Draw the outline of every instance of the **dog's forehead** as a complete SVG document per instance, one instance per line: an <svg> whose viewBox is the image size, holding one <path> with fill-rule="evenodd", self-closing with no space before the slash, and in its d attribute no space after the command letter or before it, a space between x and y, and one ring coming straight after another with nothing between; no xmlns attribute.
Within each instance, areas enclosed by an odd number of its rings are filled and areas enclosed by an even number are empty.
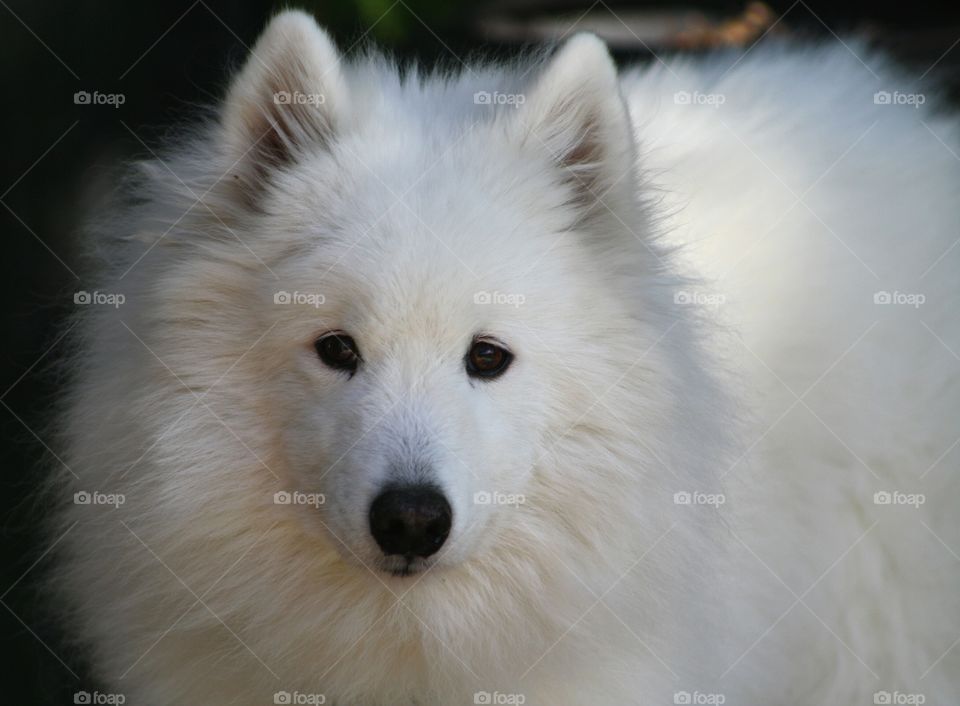
<svg viewBox="0 0 960 706"><path fill-rule="evenodd" d="M535 286L540 299L548 289L552 300L572 287L576 241L555 213L538 207L535 189L490 168L491 161L472 156L467 138L454 145L441 141L419 151L416 144L407 144L407 155L389 154L381 142L373 150L350 144L355 160L336 159L341 171L335 189L324 176L299 180L314 193L290 199L284 206L296 212L296 229L307 234L308 247L289 262L297 281L289 286L320 286L325 296L325 311L336 312L337 326L351 320L380 321L387 327L452 331L460 335L467 329L497 328L519 315L517 302L530 302ZM334 167L330 159L317 162L318 175Z"/></svg>
<svg viewBox="0 0 960 706"><path fill-rule="evenodd" d="M336 284L337 288L349 293L352 301L381 315L396 318L439 318L445 315L458 315L472 306L475 294L485 288L516 288L516 277L511 271L509 257L504 253L497 254L475 247L460 237L444 237L428 226L399 221L381 224L365 235L365 241L352 246L347 239L320 257L318 267L326 273L325 279Z"/></svg>
<svg viewBox="0 0 960 706"><path fill-rule="evenodd" d="M368 223L358 218L354 225L332 234L320 234L309 254L291 259L279 274L289 291L319 291L323 296L323 304L315 313L325 318L331 327L348 329L359 335L376 331L383 340L413 339L454 342L485 330L501 330L520 314L513 303L527 297L521 261L530 264L510 248L496 242L497 236L481 229L452 231L433 221L422 211L413 213L400 206L395 214L378 220L372 214Z"/></svg>
<svg viewBox="0 0 960 706"><path fill-rule="evenodd" d="M366 280L367 286L387 286L404 289L430 283L447 291L499 281L505 284L521 269L519 262L543 261L546 268L554 238L536 212L518 206L501 185L485 186L467 165L463 169L437 168L421 172L419 167L387 163L354 166L348 188L320 199L303 221L317 224L315 246L318 260L325 261L331 270Z"/></svg>

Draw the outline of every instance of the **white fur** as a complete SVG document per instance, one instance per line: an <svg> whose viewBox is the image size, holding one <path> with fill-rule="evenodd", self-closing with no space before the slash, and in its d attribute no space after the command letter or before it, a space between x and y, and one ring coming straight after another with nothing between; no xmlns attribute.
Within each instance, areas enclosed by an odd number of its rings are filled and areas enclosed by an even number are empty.
<svg viewBox="0 0 960 706"><path fill-rule="evenodd" d="M755 50L741 60L674 63L617 75L601 41L582 34L533 65L470 68L456 75L405 75L378 56L345 61L310 17L289 11L274 19L233 84L218 118L143 167L131 190L134 199L102 224L100 290L124 293L126 304L85 311L64 424L64 497L79 490L124 493L122 506L63 505L58 581L70 607L71 630L90 648L95 674L130 703L270 704L278 691L320 694L333 704L471 704L479 691L536 704L672 703L676 693L722 694L728 704L870 704L876 691L923 693L927 703L947 703L958 691L960 619L960 527L955 519L959 328L955 324L959 163L934 133L956 152L956 122L930 109L874 104L875 90L911 90L899 72L868 56L878 82L845 46L783 51ZM454 527L443 549L414 576L394 578L367 529L368 504L386 482L410 479L435 481L453 506ZM517 356L502 378L471 382L462 358L476 333L496 334ZM311 347L317 335L336 328L356 338L364 360L353 378L324 367ZM926 494L920 508L874 505L879 489ZM924 292L922 307L874 305L875 291ZM723 507L677 505L675 492L724 493ZM319 508L273 502L282 490L324 494ZM675 103L675 92L724 95L723 105ZM476 503L483 491L524 496L519 506ZM279 291L323 295L323 303L276 304ZM519 104L476 104L477 91L523 96ZM278 90L323 97L308 104L276 104ZM516 296L484 305L478 292Z"/></svg>

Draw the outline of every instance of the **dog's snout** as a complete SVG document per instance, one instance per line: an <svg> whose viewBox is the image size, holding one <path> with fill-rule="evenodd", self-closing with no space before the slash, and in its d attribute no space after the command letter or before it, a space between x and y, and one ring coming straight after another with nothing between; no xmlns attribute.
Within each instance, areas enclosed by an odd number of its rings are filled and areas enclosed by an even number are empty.
<svg viewBox="0 0 960 706"><path fill-rule="evenodd" d="M446 498L435 487L427 485L409 485L389 488L378 495L370 506L369 519L371 534L386 555L402 555L408 558L430 556L440 549L449 534L452 521L452 510Z"/></svg>

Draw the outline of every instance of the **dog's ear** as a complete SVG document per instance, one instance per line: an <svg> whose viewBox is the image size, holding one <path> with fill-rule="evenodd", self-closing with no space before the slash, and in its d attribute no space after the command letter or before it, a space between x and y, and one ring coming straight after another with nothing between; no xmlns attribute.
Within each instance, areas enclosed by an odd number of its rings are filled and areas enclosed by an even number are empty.
<svg viewBox="0 0 960 706"><path fill-rule="evenodd" d="M272 19L255 45L244 66L231 85L223 108L222 125L228 161L232 163L231 173L246 186L255 187L257 182L278 166L293 162L303 152L329 143L342 126L347 98L344 80L339 66L340 57L331 39L308 14L297 11L285 11Z"/></svg>
<svg viewBox="0 0 960 706"><path fill-rule="evenodd" d="M631 171L634 167L635 149L627 108L620 93L616 67L604 43L593 34L578 34L567 41L549 61L526 95L526 100L517 112L524 143L534 149L545 150L563 170L581 206L594 207L607 197L611 188L618 183L632 189Z"/></svg>

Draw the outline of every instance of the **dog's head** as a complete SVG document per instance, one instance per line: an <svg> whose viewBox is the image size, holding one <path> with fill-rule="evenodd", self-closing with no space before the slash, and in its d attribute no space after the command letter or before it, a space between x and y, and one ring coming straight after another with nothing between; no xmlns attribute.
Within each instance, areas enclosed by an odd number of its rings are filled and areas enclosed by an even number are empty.
<svg viewBox="0 0 960 706"><path fill-rule="evenodd" d="M528 76L505 79L490 70L424 77L411 70L403 77L382 59L347 63L311 18L287 12L273 20L229 91L218 134L229 172L223 186L235 203L231 224L258 257L262 322L272 322L268 333L250 330L250 343L263 335L275 361L263 387L287 471L280 497L310 526L331 540L345 560L399 575L465 561L497 542L509 543L536 524L538 494L551 493L589 505L591 461L557 458L560 442L593 423L600 395L617 385L646 345L632 295L651 270L641 208L637 203L632 132L611 58L594 36L575 36ZM592 504L581 512L604 512Z"/></svg>

